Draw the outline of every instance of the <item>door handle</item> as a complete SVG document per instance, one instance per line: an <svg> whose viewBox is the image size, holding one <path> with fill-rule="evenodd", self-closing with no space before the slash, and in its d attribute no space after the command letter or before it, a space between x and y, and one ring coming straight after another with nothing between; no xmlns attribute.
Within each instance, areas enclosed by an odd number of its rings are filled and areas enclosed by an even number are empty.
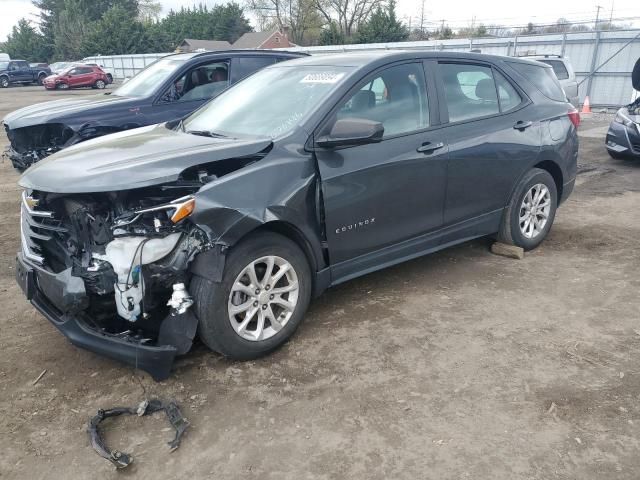
<svg viewBox="0 0 640 480"><path fill-rule="evenodd" d="M515 129L520 131L524 131L527 128L531 127L533 124L533 122L529 121L519 121L512 127Z"/></svg>
<svg viewBox="0 0 640 480"><path fill-rule="evenodd" d="M419 147L416 150L421 153L430 153L435 151L444 147L446 145L442 142L436 143L429 142L425 142Z"/></svg>

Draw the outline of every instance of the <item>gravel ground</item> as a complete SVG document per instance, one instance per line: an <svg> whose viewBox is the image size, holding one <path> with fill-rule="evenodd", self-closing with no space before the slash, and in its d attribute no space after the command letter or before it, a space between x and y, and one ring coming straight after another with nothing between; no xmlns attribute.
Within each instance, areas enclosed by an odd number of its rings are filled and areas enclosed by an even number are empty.
<svg viewBox="0 0 640 480"><path fill-rule="evenodd" d="M149 395L177 400L192 425L179 450L169 456L166 442L172 436L162 416L123 419L107 425L107 441L137 458L129 471L120 473L126 478L323 479L637 479L640 466L640 360L637 353L640 346L640 162L611 161L602 146L609 116L594 115L581 125L581 169L575 193L560 210L548 241L520 261L491 255L488 240L477 240L343 284L316 300L299 332L284 348L263 360L241 363L227 361L200 346L178 361L172 378L157 384L146 375L72 346L26 302L13 279L14 255L18 248L19 191L16 174L8 162L0 164L0 281L0 441L0 478L116 478L113 468L90 450L85 432L86 420L100 408L135 404ZM18 107L63 96L97 94L93 91L47 92L34 86L0 90L0 116ZM32 383L45 368L47 372L37 384Z"/></svg>

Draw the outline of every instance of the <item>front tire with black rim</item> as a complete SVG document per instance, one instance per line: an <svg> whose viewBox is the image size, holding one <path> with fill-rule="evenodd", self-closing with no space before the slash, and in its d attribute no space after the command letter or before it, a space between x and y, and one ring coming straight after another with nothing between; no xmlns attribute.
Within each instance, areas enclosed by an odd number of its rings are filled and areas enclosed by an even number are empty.
<svg viewBox="0 0 640 480"><path fill-rule="evenodd" d="M219 284L198 276L192 278L190 289L195 301L195 312L199 319L199 336L208 347L232 359L247 360L258 358L275 350L289 339L302 321L311 297L311 271L305 254L294 242L281 235L270 232L261 232L248 238L233 248L227 256L222 280Z"/></svg>
<svg viewBox="0 0 640 480"><path fill-rule="evenodd" d="M558 203L557 189L554 179L547 171L537 168L532 168L522 179L515 190L508 206L504 213L498 237L500 242L518 246L528 251L534 249L545 239L553 224Z"/></svg>

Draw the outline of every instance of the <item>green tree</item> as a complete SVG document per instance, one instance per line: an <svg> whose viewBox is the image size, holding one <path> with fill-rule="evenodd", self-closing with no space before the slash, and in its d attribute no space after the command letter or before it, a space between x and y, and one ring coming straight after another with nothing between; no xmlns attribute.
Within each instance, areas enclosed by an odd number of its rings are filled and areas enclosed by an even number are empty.
<svg viewBox="0 0 640 480"><path fill-rule="evenodd" d="M127 9L119 5L115 5L105 12L101 18L92 24L82 44L83 55L111 55L144 53L149 50L148 39L144 26L133 17Z"/></svg>
<svg viewBox="0 0 640 480"><path fill-rule="evenodd" d="M42 62L48 60L48 52L45 39L30 23L29 21L23 18L19 20L17 25L14 26L11 33L4 44L3 49L12 58L24 59L28 61L34 61Z"/></svg>
<svg viewBox="0 0 640 480"><path fill-rule="evenodd" d="M398 42L406 40L409 36L409 30L402 22L397 19L395 8L395 0L390 0L386 8L378 6L369 19L359 26L357 33L357 39L358 43L377 43Z"/></svg>
<svg viewBox="0 0 640 480"><path fill-rule="evenodd" d="M319 45L340 45L345 44L345 36L341 30L337 23L332 21L326 26L322 30L320 34L319 41Z"/></svg>
<svg viewBox="0 0 640 480"><path fill-rule="evenodd" d="M70 61L77 60L83 57L83 43L90 29L90 21L88 12L85 9L84 0L64 0L63 9L57 15L57 22L54 29L54 36L55 58Z"/></svg>
<svg viewBox="0 0 640 480"><path fill-rule="evenodd" d="M35 7L39 9L39 13L38 15L39 21L38 23L40 31L43 36L46 50L46 57L49 61L54 56L55 46L55 30L58 23L59 13L63 10L64 4L64 0L33 0L32 2Z"/></svg>

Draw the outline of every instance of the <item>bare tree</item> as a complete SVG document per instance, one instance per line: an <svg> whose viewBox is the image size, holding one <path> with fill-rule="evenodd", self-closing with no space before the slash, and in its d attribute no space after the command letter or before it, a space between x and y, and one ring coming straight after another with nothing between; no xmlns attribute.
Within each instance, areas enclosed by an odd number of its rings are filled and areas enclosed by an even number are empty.
<svg viewBox="0 0 640 480"><path fill-rule="evenodd" d="M383 0L313 0L315 6L328 23L334 22L339 26L341 33L348 37L352 36L358 25L368 19L372 12L379 6L383 4Z"/></svg>
<svg viewBox="0 0 640 480"><path fill-rule="evenodd" d="M148 23L159 20L162 10L162 6L159 1L151 0L138 0L138 19L144 23Z"/></svg>
<svg viewBox="0 0 640 480"><path fill-rule="evenodd" d="M258 25L260 29L273 28L277 28L281 31L289 31L289 39L295 43L303 43L305 39L305 34L311 29L321 27L322 20L315 6L315 0L247 0L247 8L255 13L258 21Z"/></svg>

